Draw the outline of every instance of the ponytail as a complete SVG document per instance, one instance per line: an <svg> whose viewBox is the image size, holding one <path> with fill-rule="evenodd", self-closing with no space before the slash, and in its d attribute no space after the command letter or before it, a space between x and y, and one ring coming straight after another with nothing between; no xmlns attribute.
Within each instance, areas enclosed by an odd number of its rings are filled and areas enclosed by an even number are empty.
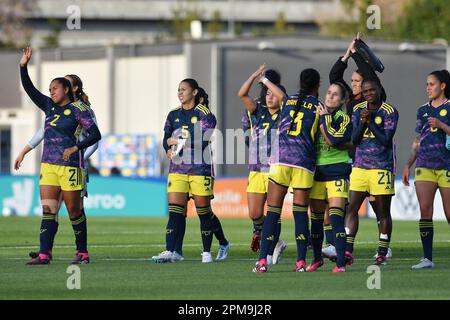
<svg viewBox="0 0 450 320"><path fill-rule="evenodd" d="M70 75L66 75L66 77L69 77L72 81L74 87L77 87L77 90L74 95L75 95L75 100L80 100L85 104L89 106L91 106L91 104L88 97L84 91L83 90L83 83L80 77L74 74L68 74Z"/></svg>

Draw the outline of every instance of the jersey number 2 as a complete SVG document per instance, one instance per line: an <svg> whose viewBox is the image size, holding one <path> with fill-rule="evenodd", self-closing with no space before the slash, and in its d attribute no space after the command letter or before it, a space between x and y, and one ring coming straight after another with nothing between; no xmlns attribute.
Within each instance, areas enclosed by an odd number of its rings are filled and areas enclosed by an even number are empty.
<svg viewBox="0 0 450 320"><path fill-rule="evenodd" d="M49 124L52 126L56 126L56 123L55 123L61 116L56 114L55 113L54 118Z"/></svg>

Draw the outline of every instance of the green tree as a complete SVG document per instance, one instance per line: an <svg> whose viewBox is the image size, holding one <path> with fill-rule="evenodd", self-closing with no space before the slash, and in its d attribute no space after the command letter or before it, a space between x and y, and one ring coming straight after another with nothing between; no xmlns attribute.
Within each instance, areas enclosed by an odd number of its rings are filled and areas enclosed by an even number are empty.
<svg viewBox="0 0 450 320"><path fill-rule="evenodd" d="M0 46L5 47L19 48L29 44L32 35L31 28L26 23L26 17L32 13L35 9L36 5L35 1L23 0L0 0Z"/></svg>
<svg viewBox="0 0 450 320"><path fill-rule="evenodd" d="M192 21L197 20L201 20L203 13L196 5L196 1L190 0L186 4L178 3L172 7L172 14L171 25L169 29L171 34L178 40L183 40L190 30L190 25Z"/></svg>
<svg viewBox="0 0 450 320"><path fill-rule="evenodd" d="M276 19L274 26L275 33L278 34L282 34L286 32L287 28L286 20L284 12L279 12Z"/></svg>
<svg viewBox="0 0 450 320"><path fill-rule="evenodd" d="M207 28L208 32L211 36L213 39L217 39L219 36L219 35L223 28L223 26L221 22L221 14L220 10L216 10L213 12L213 16L210 22L208 23Z"/></svg>
<svg viewBox="0 0 450 320"><path fill-rule="evenodd" d="M43 37L44 45L44 47L49 48L54 48L59 46L59 38L61 29L61 25L59 20L55 19L51 18L53 19L48 19L48 24L50 25L51 29L50 33L47 35Z"/></svg>
<svg viewBox="0 0 450 320"><path fill-rule="evenodd" d="M431 40L437 38L443 38L450 42L450 8L448 0L413 0L406 7L402 16L398 21L397 26L398 32L398 36L403 38L415 40Z"/></svg>

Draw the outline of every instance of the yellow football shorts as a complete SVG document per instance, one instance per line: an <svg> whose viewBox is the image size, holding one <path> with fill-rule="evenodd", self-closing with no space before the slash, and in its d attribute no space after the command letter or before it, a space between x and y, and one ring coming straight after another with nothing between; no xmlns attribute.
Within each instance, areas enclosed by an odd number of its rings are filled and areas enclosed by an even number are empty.
<svg viewBox="0 0 450 320"><path fill-rule="evenodd" d="M262 172L250 171L249 173L247 189L246 191L252 193L267 193L268 187L269 172Z"/></svg>
<svg viewBox="0 0 450 320"><path fill-rule="evenodd" d="M73 167L57 165L45 163L41 163L40 180L40 185L54 186L58 186L64 191L75 191L82 190L86 181L84 177L85 173L82 168Z"/></svg>
<svg viewBox="0 0 450 320"><path fill-rule="evenodd" d="M387 170L377 169L365 169L353 167L352 172L350 176L350 191L368 192L371 195L394 195L395 193L394 180L395 182L395 175L391 172Z"/></svg>
<svg viewBox="0 0 450 320"><path fill-rule="evenodd" d="M418 182L422 181L433 182L438 184L438 187L449 188L450 188L450 170L436 170L424 168L416 168L415 171L415 181Z"/></svg>
<svg viewBox="0 0 450 320"><path fill-rule="evenodd" d="M188 193L191 197L192 195L199 196L213 196L214 182L214 178L210 176L200 176L194 175L180 174L170 173L168 176L168 185L167 183L168 192L175 192Z"/></svg>
<svg viewBox="0 0 450 320"><path fill-rule="evenodd" d="M349 181L346 179L338 179L340 180L324 181L314 181L314 183L310 193L310 198L320 200L326 200L330 198L343 198L348 199L349 187Z"/></svg>
<svg viewBox="0 0 450 320"><path fill-rule="evenodd" d="M296 168L283 165L270 165L269 180L277 184L281 185L285 187L291 187L294 189L309 189L312 187L313 183L314 174L304 169Z"/></svg>

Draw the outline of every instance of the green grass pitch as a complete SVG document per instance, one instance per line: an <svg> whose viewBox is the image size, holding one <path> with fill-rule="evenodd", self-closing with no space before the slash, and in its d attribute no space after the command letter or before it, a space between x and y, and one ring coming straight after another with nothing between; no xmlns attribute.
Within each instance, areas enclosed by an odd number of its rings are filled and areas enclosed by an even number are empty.
<svg viewBox="0 0 450 320"><path fill-rule="evenodd" d="M184 247L185 261L165 264L153 264L148 258L164 250L166 218L88 218L89 248L92 264L81 266L81 290L70 290L65 286L69 275L66 270L74 254L74 236L67 217L61 217L60 227L55 241L54 260L50 266L26 266L29 251L37 249L40 218L28 218L11 217L0 219L0 299L175 299L179 300L214 299L232 300L247 299L436 299L450 299L450 231L447 222L435 222L434 269L414 271L409 268L417 262L422 254L418 231L418 223L394 221L394 229L391 246L394 256L386 266L381 266L381 289L368 290L367 285L367 267L371 265L378 241L375 221L367 219L361 221L355 247L355 263L343 274L333 274L331 270L334 264L328 261L315 273L293 273L296 252L293 234L293 220L283 221L281 238L288 240L288 246L280 263L271 267L266 274L255 274L251 271L257 257L249 248L251 233L251 222L246 219L223 219L222 223L226 235L232 244L228 259L220 263L202 264L200 254L202 250L198 218L188 218ZM214 240L212 251L214 258L219 244ZM307 262L311 262L311 251Z"/></svg>

